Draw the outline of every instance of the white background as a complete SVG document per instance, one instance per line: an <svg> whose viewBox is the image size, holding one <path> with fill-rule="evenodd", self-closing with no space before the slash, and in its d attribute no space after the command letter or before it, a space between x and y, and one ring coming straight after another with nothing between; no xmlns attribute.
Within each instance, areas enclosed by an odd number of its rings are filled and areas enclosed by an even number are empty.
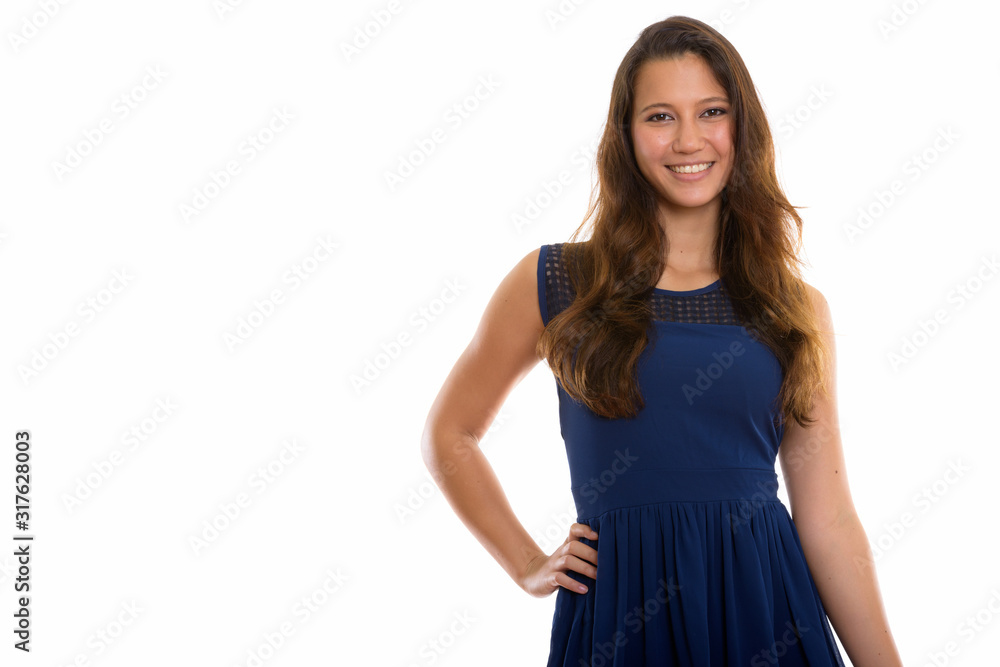
<svg viewBox="0 0 1000 667"><path fill-rule="evenodd" d="M906 665L922 665L954 643L947 665L982 665L1000 649L1000 582L996 567L996 332L1000 280L985 261L997 259L997 5L971 2L563 2L402 2L385 27L370 22L388 3L244 2L233 7L210 1L159 3L97 1L61 4L16 0L3 8L0 236L0 443L0 540L0 662L15 664L180 665L273 665L542 665L546 659L554 596L539 600L525 595L471 536L430 482L418 449L426 412L502 277L534 247L565 240L583 219L592 178L587 152L601 134L615 69L643 26L677 13L718 26L741 52L772 121L782 184L805 220L806 277L830 302L838 335L840 420L854 501L874 546L886 608ZM513 392L483 446L522 522L548 551L571 519L572 500L552 374L542 363ZM32 654L14 650L14 433L31 430ZM385 181L437 128L445 137L400 184ZM552 200L539 195L563 169L572 182ZM514 225L531 200L544 205L528 225ZM360 390L351 380L377 360L381 367ZM211 185L230 160L240 168L222 188ZM343 50L367 28L375 35L351 56ZM860 208L877 213L852 239ZM917 343L916 353L894 367L905 341ZM480 80L493 78L496 89L475 99ZM940 311L941 323L927 336L921 325ZM450 122L455 104L469 106L462 123ZM200 211L181 213L208 191Z"/></svg>

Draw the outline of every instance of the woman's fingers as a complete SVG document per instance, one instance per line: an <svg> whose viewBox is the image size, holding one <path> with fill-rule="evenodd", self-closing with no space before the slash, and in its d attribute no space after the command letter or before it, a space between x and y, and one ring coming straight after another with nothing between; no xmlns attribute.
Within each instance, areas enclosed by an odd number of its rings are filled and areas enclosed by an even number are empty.
<svg viewBox="0 0 1000 667"><path fill-rule="evenodd" d="M567 539L580 538L585 538L595 540L597 539L598 534L586 524L580 523L573 523L570 528L570 537Z"/></svg>
<svg viewBox="0 0 1000 667"><path fill-rule="evenodd" d="M587 586L572 578L564 572L558 571L555 574L555 579L557 584L573 592L580 593L587 593Z"/></svg>
<svg viewBox="0 0 1000 667"><path fill-rule="evenodd" d="M597 533L586 524L575 523L570 526L569 534L564 543L549 556L539 556L529 564L525 582L523 586L531 595L542 596L549 595L560 587L579 593L587 593L588 587L568 574L574 572L596 581L597 569L597 550L581 541L580 539L597 540Z"/></svg>
<svg viewBox="0 0 1000 667"><path fill-rule="evenodd" d="M597 550L581 542L580 538L597 540L597 533L586 524L576 523L571 525L568 538L554 556L557 558L553 564L557 571L556 582L564 587L577 592L586 592L587 587L565 573L572 571L596 580L597 572Z"/></svg>
<svg viewBox="0 0 1000 667"><path fill-rule="evenodd" d="M559 565L561 570L566 571L570 570L596 580L597 570L596 566L580 557L572 554L567 554L560 558Z"/></svg>
<svg viewBox="0 0 1000 667"><path fill-rule="evenodd" d="M597 540L597 533L585 524L576 523L571 526L570 535L564 544L569 546L573 553L590 562L597 566L597 550L579 541L579 538L586 538L592 540Z"/></svg>

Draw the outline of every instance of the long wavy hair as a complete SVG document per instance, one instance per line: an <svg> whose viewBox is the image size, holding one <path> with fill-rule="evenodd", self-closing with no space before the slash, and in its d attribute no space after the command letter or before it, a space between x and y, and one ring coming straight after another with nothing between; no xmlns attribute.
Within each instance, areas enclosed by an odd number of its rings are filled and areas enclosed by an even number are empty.
<svg viewBox="0 0 1000 667"><path fill-rule="evenodd" d="M637 361L653 334L650 296L665 268L668 241L658 220L657 193L640 172L634 153L631 128L636 75L644 63L694 54L704 60L731 101L734 155L732 173L722 193L716 251L717 270L730 296L737 316L754 338L765 344L779 361L784 376L776 404L779 424L791 418L804 427L815 421L809 417L815 391L822 389L829 356L801 275L802 220L781 189L776 176L773 140L767 119L746 66L733 45L717 31L697 19L674 16L645 28L623 59L614 78L608 117L596 155L597 180L583 221L564 246L564 262L576 295L571 304L549 321L536 347L566 392L597 414L609 418L633 417L645 406L636 377ZM589 221L590 240L579 241Z"/></svg>

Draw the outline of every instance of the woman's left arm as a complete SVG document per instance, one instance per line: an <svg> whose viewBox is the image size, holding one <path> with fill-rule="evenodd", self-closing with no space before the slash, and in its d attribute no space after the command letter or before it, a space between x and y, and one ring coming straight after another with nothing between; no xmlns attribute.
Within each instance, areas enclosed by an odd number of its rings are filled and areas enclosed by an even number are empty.
<svg viewBox="0 0 1000 667"><path fill-rule="evenodd" d="M807 285L821 330L830 352L828 372L824 378L825 392L817 392L810 417L816 420L806 429L793 420L788 421L779 449L779 457L792 516L808 564L830 621L855 667L902 667L902 662L890 630L878 584L874 562L868 539L854 506L849 487L839 428L836 398L836 359L832 320L828 303L819 290Z"/></svg>

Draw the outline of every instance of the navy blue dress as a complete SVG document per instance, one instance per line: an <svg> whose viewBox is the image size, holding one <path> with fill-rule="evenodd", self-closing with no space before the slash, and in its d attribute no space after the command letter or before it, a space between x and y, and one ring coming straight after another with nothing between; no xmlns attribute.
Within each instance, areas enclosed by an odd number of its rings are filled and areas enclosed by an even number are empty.
<svg viewBox="0 0 1000 667"><path fill-rule="evenodd" d="M651 297L657 336L639 358L638 380L646 405L635 418L609 419L597 415L567 394L557 380L561 430L566 448L578 521L596 530L599 539L582 541L598 550L597 580L572 572L568 575L590 587L586 594L558 588L547 667L607 667L844 666L790 514L777 495L776 458L783 431L777 424L776 398L782 379L780 364L770 350L738 322L721 278L707 287L686 291L655 289ZM545 325L574 298L563 260L562 243L541 246L538 267L538 298Z"/></svg>

